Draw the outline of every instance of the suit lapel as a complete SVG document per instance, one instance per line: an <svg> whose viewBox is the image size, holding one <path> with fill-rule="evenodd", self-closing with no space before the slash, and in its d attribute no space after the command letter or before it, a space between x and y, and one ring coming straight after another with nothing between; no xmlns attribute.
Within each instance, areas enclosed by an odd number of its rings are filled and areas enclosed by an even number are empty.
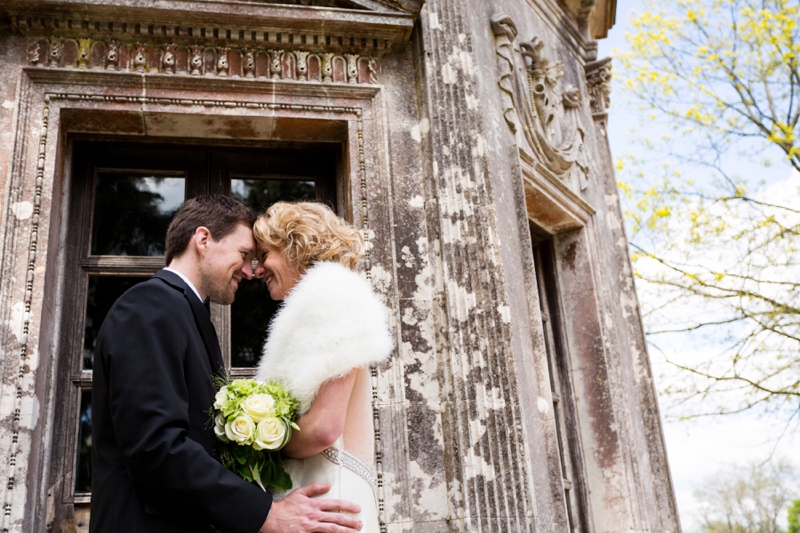
<svg viewBox="0 0 800 533"><path fill-rule="evenodd" d="M177 275L169 271L159 270L154 276L164 281L176 289L181 291L189 303L202 338L210 361L212 370L216 375L224 375L224 367L219 346L219 342L210 316L210 311L200 300L191 288Z"/></svg>

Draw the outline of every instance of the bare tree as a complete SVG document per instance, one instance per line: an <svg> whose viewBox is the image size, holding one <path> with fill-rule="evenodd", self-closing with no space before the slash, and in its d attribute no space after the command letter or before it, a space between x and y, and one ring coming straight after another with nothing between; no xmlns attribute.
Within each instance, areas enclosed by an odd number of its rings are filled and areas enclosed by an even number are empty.
<svg viewBox="0 0 800 533"><path fill-rule="evenodd" d="M743 467L733 467L719 472L708 479L703 486L695 492L695 496L702 505L696 517L700 533L785 533L783 526L788 515L792 500L800 496L800 486L798 482L798 471L787 460L777 460L763 464L756 463Z"/></svg>
<svg viewBox="0 0 800 533"><path fill-rule="evenodd" d="M665 390L677 404L702 406L679 414L686 416L733 413L757 407L781 411L790 420L800 414L800 164L800 3L796 0L651 0L647 10L633 18L629 40L632 52L622 56L624 85L646 110L645 123L666 125L668 133L657 140L642 138L645 150L618 163L630 226L634 265L650 343L673 365ZM758 186L750 176L739 176L729 162L737 152L756 159L771 151L782 155L779 170L785 176L794 168L796 185L787 182L779 195L756 194ZM673 334L690 334L692 340L678 345Z"/></svg>

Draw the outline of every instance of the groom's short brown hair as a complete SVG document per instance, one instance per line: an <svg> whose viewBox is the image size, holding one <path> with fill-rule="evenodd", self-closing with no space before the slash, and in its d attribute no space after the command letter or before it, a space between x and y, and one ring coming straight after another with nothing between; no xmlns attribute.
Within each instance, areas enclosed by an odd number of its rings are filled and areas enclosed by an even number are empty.
<svg viewBox="0 0 800 533"><path fill-rule="evenodd" d="M252 228L257 216L253 210L234 198L225 195L215 194L197 196L186 201L178 210L168 228L166 238L166 264L169 265L174 258L183 254L196 230L201 226L208 229L213 239L217 241L232 233L238 224L242 223Z"/></svg>

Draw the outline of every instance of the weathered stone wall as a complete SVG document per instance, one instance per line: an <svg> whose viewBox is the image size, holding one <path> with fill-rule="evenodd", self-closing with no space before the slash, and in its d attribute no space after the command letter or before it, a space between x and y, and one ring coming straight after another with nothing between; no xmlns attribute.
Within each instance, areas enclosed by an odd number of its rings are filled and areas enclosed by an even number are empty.
<svg viewBox="0 0 800 533"><path fill-rule="evenodd" d="M365 230L370 244L369 275L390 306L397 339L397 356L373 373L380 508L386 531L566 531L568 519L529 222L553 238L560 310L572 394L574 447L582 501L576 532L678 532L679 527L605 130L609 70L586 33L613 13L613 1L578 8L533 0L327 1L297 17L297 6L164 2L156 9L108 0L91 0L77 18L70 1L11 2L0 35L0 317L3 360L0 394L0 453L9 458L0 468L4 531L58 531L62 524L85 527L85 510L63 503L61 481L70 467L52 460L57 434L59 355L63 349L62 302L71 293L63 266L69 189L69 132L256 140L305 140L317 138L343 143L345 212ZM147 21L168 21L147 31ZM331 5L369 8L339 11Z"/></svg>

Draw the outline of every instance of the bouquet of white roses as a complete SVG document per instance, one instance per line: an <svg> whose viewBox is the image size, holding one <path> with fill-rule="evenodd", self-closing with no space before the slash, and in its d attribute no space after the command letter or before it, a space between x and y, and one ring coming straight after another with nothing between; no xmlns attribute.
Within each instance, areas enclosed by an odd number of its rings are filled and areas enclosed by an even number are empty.
<svg viewBox="0 0 800 533"><path fill-rule="evenodd" d="M221 381L213 406L214 432L221 443L219 456L223 465L250 481L254 481L264 490L269 487L288 491L292 485L291 479L285 471L279 451L290 441L292 429L300 429L294 422L299 404L281 385L273 382L263 383L250 379L238 379L227 382Z"/></svg>

